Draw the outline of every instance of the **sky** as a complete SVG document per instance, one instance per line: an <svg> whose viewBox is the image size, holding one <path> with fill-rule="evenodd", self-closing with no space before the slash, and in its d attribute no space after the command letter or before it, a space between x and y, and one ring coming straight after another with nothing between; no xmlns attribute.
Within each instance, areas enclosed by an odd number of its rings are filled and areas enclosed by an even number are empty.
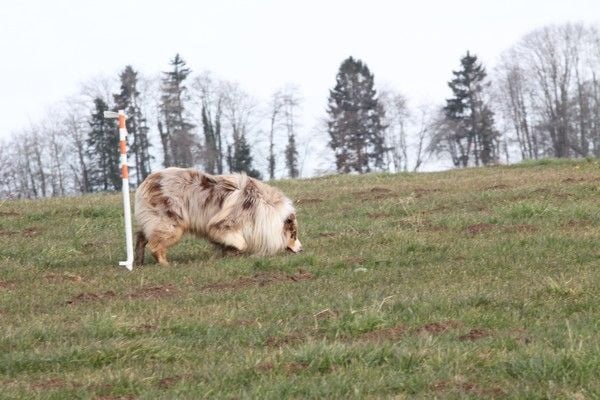
<svg viewBox="0 0 600 400"><path fill-rule="evenodd" d="M552 23L577 22L600 24L600 0L456 0L382 1L329 0L277 1L260 0L144 1L122 0L92 1L88 0L4 0L0 5L0 139L16 135L30 124L40 120L49 109L67 97L78 92L82 83L99 75L116 76L128 63L145 75L154 75L169 68L168 61L179 52L195 72L209 70L221 78L239 82L243 88L265 102L275 90L289 83L299 86L304 102L302 124L308 131L324 116L329 88L334 86L337 69L343 60L351 55L364 61L374 74L377 85L392 87L404 94L414 106L424 103L442 103L449 94L447 84L452 70L458 68L460 58L468 50L477 55L488 69L493 68L501 53L531 30Z"/></svg>

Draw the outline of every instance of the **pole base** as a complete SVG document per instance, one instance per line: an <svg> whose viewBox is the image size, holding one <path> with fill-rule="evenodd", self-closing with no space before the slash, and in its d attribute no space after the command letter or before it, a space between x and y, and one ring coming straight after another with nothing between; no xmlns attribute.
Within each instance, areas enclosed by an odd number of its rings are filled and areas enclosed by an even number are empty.
<svg viewBox="0 0 600 400"><path fill-rule="evenodd" d="M134 270L133 269L133 262L129 261L122 261L118 263L120 264L118 265L123 266L130 271Z"/></svg>

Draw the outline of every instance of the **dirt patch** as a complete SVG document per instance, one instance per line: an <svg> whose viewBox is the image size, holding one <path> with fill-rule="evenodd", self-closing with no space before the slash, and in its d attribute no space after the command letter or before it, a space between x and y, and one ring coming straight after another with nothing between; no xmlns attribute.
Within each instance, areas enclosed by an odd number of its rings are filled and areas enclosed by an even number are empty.
<svg viewBox="0 0 600 400"><path fill-rule="evenodd" d="M5 217L20 216L21 214L17 212L13 211L0 211L0 217Z"/></svg>
<svg viewBox="0 0 600 400"><path fill-rule="evenodd" d="M551 193L551 190L547 188L538 188L530 192L533 194L541 195L545 195Z"/></svg>
<svg viewBox="0 0 600 400"><path fill-rule="evenodd" d="M451 209L451 207L446 205L441 205L427 210L425 210L422 212L429 214L444 212L445 212Z"/></svg>
<svg viewBox="0 0 600 400"><path fill-rule="evenodd" d="M415 333L423 333L432 335L436 335L441 334L453 329L460 327L460 323L456 321L450 320L449 321L433 322L422 326L414 330Z"/></svg>
<svg viewBox="0 0 600 400"><path fill-rule="evenodd" d="M34 389L41 390L54 389L63 388L67 386L67 382L62 379L58 378L55 378L44 381L42 381L31 384L31 388Z"/></svg>
<svg viewBox="0 0 600 400"><path fill-rule="evenodd" d="M426 195L429 194L433 193L438 192L441 190L437 188L415 188L413 191L415 197L417 198L421 198Z"/></svg>
<svg viewBox="0 0 600 400"><path fill-rule="evenodd" d="M304 337L294 333L288 335L282 336L268 336L265 343L267 347L276 348L284 347L293 345L298 344L304 341Z"/></svg>
<svg viewBox="0 0 600 400"><path fill-rule="evenodd" d="M79 294L73 297L65 303L69 305L74 305L82 303L97 301L105 299L112 299L116 297L115 291L110 290L103 293L99 293L85 292Z"/></svg>
<svg viewBox="0 0 600 400"><path fill-rule="evenodd" d="M299 199L294 202L298 205L312 204L321 203L323 200L319 198L308 198L304 199Z"/></svg>
<svg viewBox="0 0 600 400"><path fill-rule="evenodd" d="M182 377L178 375L174 375L176 376L166 377L160 380L157 385L160 389L167 389L171 387L176 384L176 383L182 379Z"/></svg>
<svg viewBox="0 0 600 400"><path fill-rule="evenodd" d="M570 183L581 182L585 180L584 178L579 178L567 177L560 182L565 183Z"/></svg>
<svg viewBox="0 0 600 400"><path fill-rule="evenodd" d="M365 200L378 200L393 197L394 195L391 190L386 188L380 187L374 187L368 190L356 192L352 193L352 196Z"/></svg>
<svg viewBox="0 0 600 400"><path fill-rule="evenodd" d="M104 248L112 246L112 243L111 243L107 241L87 241L89 242L85 242L81 245L83 249L91 249Z"/></svg>
<svg viewBox="0 0 600 400"><path fill-rule="evenodd" d="M510 233L521 232L528 233L532 233L538 231L539 229L537 226L529 224L519 224L517 225L509 226L503 229L504 231L505 232Z"/></svg>
<svg viewBox="0 0 600 400"><path fill-rule="evenodd" d="M334 238L337 236L336 233L330 232L322 232L318 234L319 237Z"/></svg>
<svg viewBox="0 0 600 400"><path fill-rule="evenodd" d="M379 187L374 187L370 189L369 192L374 193L390 193L393 191L387 188Z"/></svg>
<svg viewBox="0 0 600 400"><path fill-rule="evenodd" d="M299 373L307 369L309 365L309 364L305 363L291 362L290 363L286 363L283 367L284 370L287 375L294 375Z"/></svg>
<svg viewBox="0 0 600 400"><path fill-rule="evenodd" d="M381 329L376 330L364 333L360 337L361 340L376 342L392 340L397 340L401 338L406 333L406 329L403 325L398 325L393 327Z"/></svg>
<svg viewBox="0 0 600 400"><path fill-rule="evenodd" d="M288 283L314 279L314 275L307 271L300 269L295 274L273 273L258 273L249 277L242 277L232 281L214 283L203 286L200 290L213 291L220 291L237 290L255 286L266 286L277 283Z"/></svg>
<svg viewBox="0 0 600 400"><path fill-rule="evenodd" d="M15 282L11 281L0 281L0 289L5 289L10 290L15 289L16 286Z"/></svg>
<svg viewBox="0 0 600 400"><path fill-rule="evenodd" d="M174 286L170 285L159 285L155 286L148 286L140 288L132 292L128 293L125 297L132 299L145 299L162 298L171 296L177 292L177 290Z"/></svg>
<svg viewBox="0 0 600 400"><path fill-rule="evenodd" d="M36 227L30 227L25 229L20 233L25 237L29 237L27 238L35 237L40 235L42 231L40 228Z"/></svg>
<svg viewBox="0 0 600 400"><path fill-rule="evenodd" d="M259 373L268 373L274 369L274 364L270 362L263 362L256 365L255 368Z"/></svg>
<svg viewBox="0 0 600 400"><path fill-rule="evenodd" d="M459 336L458 340L463 341L474 341L482 339L491 336L491 334L485 330L481 328L475 328L470 330L467 334Z"/></svg>
<svg viewBox="0 0 600 400"><path fill-rule="evenodd" d="M300 373L308 368L309 364L305 363L294 362L291 362L281 365L281 368L286 375L294 375ZM255 366L256 371L260 373L271 373L275 368L274 364L270 362L262 362Z"/></svg>
<svg viewBox="0 0 600 400"><path fill-rule="evenodd" d="M4 230L0 230L0 236L11 236L19 234L20 233L16 231Z"/></svg>
<svg viewBox="0 0 600 400"><path fill-rule="evenodd" d="M75 274L68 273L58 274L53 273L49 273L44 275L44 279L48 281L54 283L67 282L82 283L84 279L80 276Z"/></svg>
<svg viewBox="0 0 600 400"><path fill-rule="evenodd" d="M466 230L468 234L473 235L475 235L487 232L493 229L494 225L487 223L481 223L469 226L468 226Z"/></svg>
<svg viewBox="0 0 600 400"><path fill-rule="evenodd" d="M146 333L156 331L158 330L158 326L156 325L151 324L147 323L145 323L136 327L135 330L139 332L142 332Z"/></svg>
<svg viewBox="0 0 600 400"><path fill-rule="evenodd" d="M352 265L354 266L359 265L363 265L368 261L364 258L358 257L350 257L344 260L348 265Z"/></svg>
<svg viewBox="0 0 600 400"><path fill-rule="evenodd" d="M562 226L574 228L584 227L588 227L593 224L592 223L592 222L588 220L569 220Z"/></svg>
<svg viewBox="0 0 600 400"><path fill-rule="evenodd" d="M484 190L499 190L508 189L509 187L508 185L504 184L497 184L495 185L494 185L484 188Z"/></svg>

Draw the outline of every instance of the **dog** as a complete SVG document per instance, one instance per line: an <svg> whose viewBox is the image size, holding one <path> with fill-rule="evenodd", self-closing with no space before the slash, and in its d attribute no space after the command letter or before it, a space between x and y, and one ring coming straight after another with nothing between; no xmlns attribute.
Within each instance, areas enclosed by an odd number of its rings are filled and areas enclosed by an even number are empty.
<svg viewBox="0 0 600 400"><path fill-rule="evenodd" d="M135 265L142 265L144 260L144 252L147 245L158 264L167 265L167 249L177 243L184 233L190 233L209 240L225 253L229 252L262 255L270 255L286 249L296 253L303 249L298 236L298 225L292 201L277 189L244 174L212 175L192 169L169 168L150 174L137 189L135 200L135 218L137 223L135 257Z"/></svg>

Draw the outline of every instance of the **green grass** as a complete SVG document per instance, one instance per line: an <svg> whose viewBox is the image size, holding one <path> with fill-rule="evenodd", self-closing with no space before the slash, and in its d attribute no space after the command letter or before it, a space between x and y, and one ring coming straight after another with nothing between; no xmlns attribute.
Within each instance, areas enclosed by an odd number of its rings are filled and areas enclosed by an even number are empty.
<svg viewBox="0 0 600 400"><path fill-rule="evenodd" d="M170 252L171 268L158 267L147 254L147 265L130 273L116 265L124 257L120 196L108 195L0 203L0 398L192 398L424 398L600 399L600 167L595 159L578 162L549 162L423 174L340 176L275 183L297 202L303 253L265 258L253 257L215 258L210 245L189 236Z"/></svg>

